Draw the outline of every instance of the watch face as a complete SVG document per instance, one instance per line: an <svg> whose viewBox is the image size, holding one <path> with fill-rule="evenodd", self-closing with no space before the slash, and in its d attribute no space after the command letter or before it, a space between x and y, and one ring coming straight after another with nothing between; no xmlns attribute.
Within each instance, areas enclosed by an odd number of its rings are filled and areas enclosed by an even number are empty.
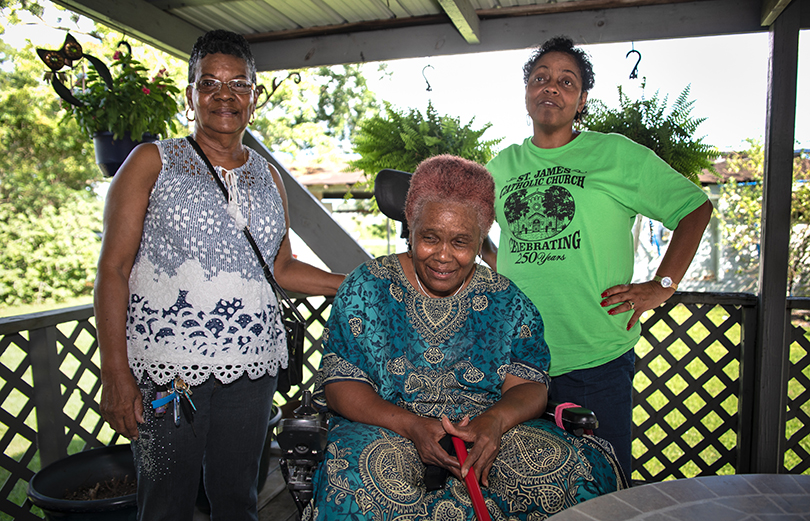
<svg viewBox="0 0 810 521"><path fill-rule="evenodd" d="M669 277L663 277L660 282L662 287L667 288L671 287L672 285L672 279Z"/></svg>

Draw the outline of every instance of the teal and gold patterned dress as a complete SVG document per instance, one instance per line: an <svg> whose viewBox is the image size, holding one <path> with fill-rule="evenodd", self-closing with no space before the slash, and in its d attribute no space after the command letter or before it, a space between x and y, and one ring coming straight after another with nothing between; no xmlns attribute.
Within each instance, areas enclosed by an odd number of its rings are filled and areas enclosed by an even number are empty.
<svg viewBox="0 0 810 521"><path fill-rule="evenodd" d="M479 264L469 284L456 296L431 299L419 293L406 278L396 254L366 262L346 278L337 295L324 334L324 355L316 383L315 400L324 405L323 386L331 382L354 380L370 384L384 399L419 415L438 418L445 414L455 423L468 414L472 419L500 399L500 390L506 373L548 385L549 350L543 339L543 324L537 309L512 282ZM425 468L412 442L387 429L351 421L336 415L331 418L326 458L314 478L315 498L304 514L318 520L344 519L391 521L430 519L447 521L476 519L464 484L450 475L444 489L427 492L423 480ZM575 437L545 420L536 419L515 427L503 435L500 451L489 476L489 487L481 487L492 519L540 520L582 501L623 487L623 478L608 443L592 436Z"/></svg>

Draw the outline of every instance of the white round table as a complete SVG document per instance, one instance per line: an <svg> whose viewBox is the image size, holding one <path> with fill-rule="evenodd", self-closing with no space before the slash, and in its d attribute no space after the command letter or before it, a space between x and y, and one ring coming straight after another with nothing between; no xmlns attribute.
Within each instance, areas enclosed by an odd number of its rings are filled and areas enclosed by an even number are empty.
<svg viewBox="0 0 810 521"><path fill-rule="evenodd" d="M810 475L770 474L743 474L739 475L701 477L667 481L637 486L586 501L550 517L555 521L720 521L810 521Z"/></svg>

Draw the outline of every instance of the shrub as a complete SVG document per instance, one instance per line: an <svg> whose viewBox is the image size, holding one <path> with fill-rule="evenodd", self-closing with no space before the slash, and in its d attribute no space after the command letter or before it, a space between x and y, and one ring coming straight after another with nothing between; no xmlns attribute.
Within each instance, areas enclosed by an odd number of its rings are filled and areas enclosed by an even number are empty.
<svg viewBox="0 0 810 521"><path fill-rule="evenodd" d="M101 202L96 200L89 201L81 197L75 197L59 207L49 206L43 208L39 217L32 213L11 213L7 207L0 208L0 242L3 246L0 256L0 305L9 306L30 303L57 302L76 296L92 294L97 259L100 251L101 212Z"/></svg>
<svg viewBox="0 0 810 521"><path fill-rule="evenodd" d="M690 86L687 86L677 98L669 114L665 115L668 98L659 99L658 91L649 99L632 100L618 87L620 108L616 110L608 108L601 100L590 100L588 107L590 113L583 118L582 126L590 130L607 133L619 133L638 143L651 149L674 169L697 184L699 175L704 168L714 173L713 159L719 156L717 149L693 137L698 127L705 119L689 117L695 101L688 101Z"/></svg>

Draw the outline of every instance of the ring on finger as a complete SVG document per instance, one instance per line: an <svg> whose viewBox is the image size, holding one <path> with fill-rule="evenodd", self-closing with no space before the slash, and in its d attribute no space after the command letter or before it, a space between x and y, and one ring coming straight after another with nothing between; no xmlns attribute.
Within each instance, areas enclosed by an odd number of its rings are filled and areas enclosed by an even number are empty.
<svg viewBox="0 0 810 521"><path fill-rule="evenodd" d="M632 301L628 301L626 302L630 305L630 309L634 309L635 305L636 304Z"/></svg>

